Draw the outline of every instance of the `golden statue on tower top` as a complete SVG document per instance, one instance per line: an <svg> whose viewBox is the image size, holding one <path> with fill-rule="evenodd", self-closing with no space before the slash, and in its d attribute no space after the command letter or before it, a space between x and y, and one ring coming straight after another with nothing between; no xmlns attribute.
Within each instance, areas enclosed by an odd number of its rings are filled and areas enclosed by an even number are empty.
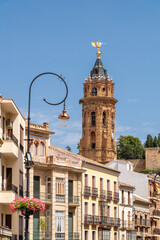
<svg viewBox="0 0 160 240"><path fill-rule="evenodd" d="M98 42L94 43L96 42L91 42L91 44L93 47L97 47L97 55L99 58L101 54L100 50L99 50L102 44L106 44L107 43L103 43L99 41Z"/></svg>

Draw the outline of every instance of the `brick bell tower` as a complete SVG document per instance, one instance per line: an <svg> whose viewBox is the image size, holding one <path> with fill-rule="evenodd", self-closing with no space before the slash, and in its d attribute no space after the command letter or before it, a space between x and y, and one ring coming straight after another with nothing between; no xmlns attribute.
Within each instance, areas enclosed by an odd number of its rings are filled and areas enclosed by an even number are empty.
<svg viewBox="0 0 160 240"><path fill-rule="evenodd" d="M90 158L98 162L105 163L112 161L116 156L117 154L115 138L115 105L118 101L113 97L114 93L114 84L112 80L107 73L107 70L104 68L100 57L101 53L99 49L102 44L99 40L96 44L92 42L92 46L97 47L97 58L94 66L87 80L85 78L84 89L84 97L80 101L82 104L82 137L80 143L79 154L85 157Z"/></svg>

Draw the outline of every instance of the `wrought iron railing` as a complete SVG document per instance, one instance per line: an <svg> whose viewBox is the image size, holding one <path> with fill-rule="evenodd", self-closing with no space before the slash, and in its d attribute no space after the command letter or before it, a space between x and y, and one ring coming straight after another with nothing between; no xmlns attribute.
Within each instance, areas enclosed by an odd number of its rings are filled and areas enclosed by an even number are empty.
<svg viewBox="0 0 160 240"><path fill-rule="evenodd" d="M91 187L88 186L84 186L84 194L85 196L89 196L91 193Z"/></svg>
<svg viewBox="0 0 160 240"><path fill-rule="evenodd" d="M113 200L116 202L119 201L119 193L118 192L114 192L113 196Z"/></svg>
<svg viewBox="0 0 160 240"><path fill-rule="evenodd" d="M8 191L12 191L16 193L18 193L18 188L13 184L9 185L6 187L7 192Z"/></svg>
<svg viewBox="0 0 160 240"><path fill-rule="evenodd" d="M112 200L112 191L107 191L107 200Z"/></svg>
<svg viewBox="0 0 160 240"><path fill-rule="evenodd" d="M99 224L100 220L99 222L99 216L92 215L92 225L96 225Z"/></svg>
<svg viewBox="0 0 160 240"><path fill-rule="evenodd" d="M84 224L87 225L92 224L92 215L85 214L84 217Z"/></svg>
<svg viewBox="0 0 160 240"><path fill-rule="evenodd" d="M65 240L65 233L55 233L55 240Z"/></svg>
<svg viewBox="0 0 160 240"><path fill-rule="evenodd" d="M92 197L98 197L98 188L92 187L92 194L91 192Z"/></svg>
<svg viewBox="0 0 160 240"><path fill-rule="evenodd" d="M160 216L160 210L153 210L153 215L156 216Z"/></svg>
<svg viewBox="0 0 160 240"><path fill-rule="evenodd" d="M73 232L75 233L71 232L69 232L69 233L68 239L71 240L80 240L80 234L78 233Z"/></svg>
<svg viewBox="0 0 160 240"><path fill-rule="evenodd" d="M153 233L159 235L160 235L160 228L154 228Z"/></svg>
<svg viewBox="0 0 160 240"><path fill-rule="evenodd" d="M99 194L100 199L106 199L106 196L107 194L105 190L100 190L100 196Z"/></svg>
<svg viewBox="0 0 160 240"><path fill-rule="evenodd" d="M99 219L100 222L98 222L102 225L111 226L113 225L113 218L104 216L100 216Z"/></svg>
<svg viewBox="0 0 160 240"><path fill-rule="evenodd" d="M6 136L4 137L3 135L3 140L12 140L16 145L18 148L18 140L14 135L13 133L11 136Z"/></svg>
<svg viewBox="0 0 160 240"><path fill-rule="evenodd" d="M19 146L21 151L24 152L24 148L22 144L21 145L21 142Z"/></svg>
<svg viewBox="0 0 160 240"><path fill-rule="evenodd" d="M80 200L79 196L69 196L69 197L68 201L69 199L69 204L77 204L77 206L80 202Z"/></svg>

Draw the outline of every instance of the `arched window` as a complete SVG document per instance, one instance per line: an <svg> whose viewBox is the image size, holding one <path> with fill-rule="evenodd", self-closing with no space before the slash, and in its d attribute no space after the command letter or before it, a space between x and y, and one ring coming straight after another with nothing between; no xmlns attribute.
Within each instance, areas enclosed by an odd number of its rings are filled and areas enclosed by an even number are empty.
<svg viewBox="0 0 160 240"><path fill-rule="evenodd" d="M91 148L94 149L95 149L96 145L95 140L96 142L96 139L95 132L91 132Z"/></svg>
<svg viewBox="0 0 160 240"><path fill-rule="evenodd" d="M97 95L97 88L93 88L92 91L92 95L95 96Z"/></svg>
<svg viewBox="0 0 160 240"><path fill-rule="evenodd" d="M34 144L34 155L38 156L38 147L39 145L38 141L35 141Z"/></svg>
<svg viewBox="0 0 160 240"><path fill-rule="evenodd" d="M44 156L45 154L45 146L43 142L40 142L40 156Z"/></svg>
<svg viewBox="0 0 160 240"><path fill-rule="evenodd" d="M96 125L96 117L95 112L91 112L91 125L94 126Z"/></svg>
<svg viewBox="0 0 160 240"><path fill-rule="evenodd" d="M34 153L33 147L34 147L33 143L30 143L30 152L33 153Z"/></svg>
<svg viewBox="0 0 160 240"><path fill-rule="evenodd" d="M102 125L105 126L106 118L106 114L107 113L103 112L103 120Z"/></svg>

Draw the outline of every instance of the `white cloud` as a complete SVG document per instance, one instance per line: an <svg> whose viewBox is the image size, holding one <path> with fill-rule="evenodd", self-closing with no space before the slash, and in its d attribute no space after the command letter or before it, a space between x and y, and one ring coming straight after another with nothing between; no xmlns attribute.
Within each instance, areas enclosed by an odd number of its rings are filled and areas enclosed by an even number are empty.
<svg viewBox="0 0 160 240"><path fill-rule="evenodd" d="M128 102L134 103L139 101L139 99L128 99Z"/></svg>

